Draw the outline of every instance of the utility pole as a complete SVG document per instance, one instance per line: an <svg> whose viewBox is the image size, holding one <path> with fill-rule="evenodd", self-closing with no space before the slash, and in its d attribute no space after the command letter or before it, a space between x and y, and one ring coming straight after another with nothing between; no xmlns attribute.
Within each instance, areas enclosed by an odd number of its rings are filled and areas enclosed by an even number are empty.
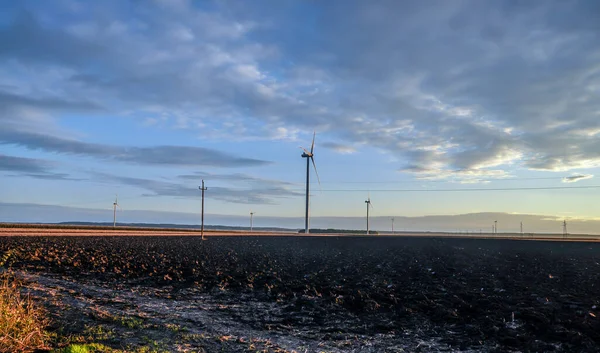
<svg viewBox="0 0 600 353"><path fill-rule="evenodd" d="M393 217L391 218L392 224L392 234L394 234L394 222L395 218Z"/></svg>
<svg viewBox="0 0 600 353"><path fill-rule="evenodd" d="M254 231L253 230L253 218L254 212L251 211L250 214L250 232Z"/></svg>
<svg viewBox="0 0 600 353"><path fill-rule="evenodd" d="M204 184L204 180L202 180L202 186L198 188L201 190L202 195L201 218L201 234L202 240L205 240L204 235L204 204L205 192L207 189Z"/></svg>
<svg viewBox="0 0 600 353"><path fill-rule="evenodd" d="M566 220L564 220L563 225L563 238L567 238L568 233L567 230L567 224Z"/></svg>
<svg viewBox="0 0 600 353"><path fill-rule="evenodd" d="M494 221L494 234L497 234L497 221Z"/></svg>

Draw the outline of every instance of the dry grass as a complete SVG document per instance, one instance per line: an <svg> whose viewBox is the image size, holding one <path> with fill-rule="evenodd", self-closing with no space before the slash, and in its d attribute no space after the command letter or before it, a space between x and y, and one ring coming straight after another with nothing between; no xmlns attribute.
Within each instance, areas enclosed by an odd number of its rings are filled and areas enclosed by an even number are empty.
<svg viewBox="0 0 600 353"><path fill-rule="evenodd" d="M31 352L39 349L43 349L47 348L48 336L44 329L47 324L43 311L35 305L29 297L21 295L17 281L8 274L5 273L0 275L0 352Z"/></svg>

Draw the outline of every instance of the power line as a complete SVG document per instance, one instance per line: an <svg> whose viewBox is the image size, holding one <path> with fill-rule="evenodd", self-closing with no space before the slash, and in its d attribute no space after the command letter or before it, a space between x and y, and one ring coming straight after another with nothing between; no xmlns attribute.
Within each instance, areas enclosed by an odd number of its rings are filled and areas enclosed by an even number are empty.
<svg viewBox="0 0 600 353"><path fill-rule="evenodd" d="M356 192L364 193L373 192L401 192L411 193L426 192L430 193L437 192L476 192L509 191L526 191L549 190L571 190L594 189L600 188L600 185L589 185L587 186L565 186L543 187L517 187L495 188L467 188L445 189L323 189L319 192L345 192L349 193ZM280 192L284 191L289 192L301 192L305 189L254 189L255 193L274 192ZM69 207L100 203L106 199L102 200L76 203L70 203L60 204L60 206ZM133 197L122 198L122 200L131 200L143 198L148 198L148 196L135 196ZM158 197L172 197L173 195L151 195ZM236 191L252 191L248 189L236 189ZM175 195L179 196L183 195Z"/></svg>
<svg viewBox="0 0 600 353"><path fill-rule="evenodd" d="M422 179L420 180L391 181L325 181L320 184L397 184L420 183L449 183L455 180L445 179L441 180L437 179L434 180L430 179ZM542 177L520 178L488 178L483 177L479 178L474 178L472 179L487 181L511 181L544 180L557 180L566 178L564 177ZM292 184L302 184L299 182L289 182Z"/></svg>
<svg viewBox="0 0 600 353"><path fill-rule="evenodd" d="M95 200L91 200L80 202L71 202L61 203L60 206L67 207L80 206L84 205L97 204L105 203L107 199L106 197L104 198ZM147 196L132 196L130 197L122 197L121 200L132 200L136 199L147 198Z"/></svg>
<svg viewBox="0 0 600 353"><path fill-rule="evenodd" d="M411 184L420 183L418 184L427 183L450 183L455 182L459 179L419 179L415 180L405 180L375 181L323 181L319 184L325 184ZM483 177L479 178L473 178L470 180L479 180L488 182L521 181L550 180L561 180L567 177L564 176L559 177L535 177L513 178L487 178ZM279 182L295 185L305 185L305 181L288 181L282 180ZM238 180L241 182L251 182L254 180ZM217 178L211 180L215 182L222 181ZM316 184L319 182L311 181L310 184ZM263 180L266 181L271 181L275 182L275 180Z"/></svg>
<svg viewBox="0 0 600 353"><path fill-rule="evenodd" d="M559 186L555 187L524 187L502 188L468 188L446 189L323 189L322 192L452 192L475 191L507 191L530 190L556 190L579 189L591 189L600 188L600 185L593 185L589 186L579 186L563 187ZM299 189L285 189L288 191L302 191ZM263 189L259 191L270 191L267 189Z"/></svg>

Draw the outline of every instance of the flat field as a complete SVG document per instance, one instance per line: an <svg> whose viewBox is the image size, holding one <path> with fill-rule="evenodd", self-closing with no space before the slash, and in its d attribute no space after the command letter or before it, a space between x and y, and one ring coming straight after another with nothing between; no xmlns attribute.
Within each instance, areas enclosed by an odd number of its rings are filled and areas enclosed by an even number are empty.
<svg viewBox="0 0 600 353"><path fill-rule="evenodd" d="M289 352L527 352L600 352L600 244L593 242L569 242L427 237L374 237L244 236L210 237L204 241L194 236L32 236L0 236L0 265L10 268L28 283L26 290L46 305L52 315L55 329L63 335L76 335L117 348L137 347L151 344L164 351Z"/></svg>

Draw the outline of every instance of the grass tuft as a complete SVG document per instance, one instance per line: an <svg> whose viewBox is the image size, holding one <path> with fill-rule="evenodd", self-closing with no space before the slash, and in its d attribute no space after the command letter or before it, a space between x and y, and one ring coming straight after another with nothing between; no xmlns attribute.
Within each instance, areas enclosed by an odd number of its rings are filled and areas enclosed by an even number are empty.
<svg viewBox="0 0 600 353"><path fill-rule="evenodd" d="M74 344L64 348L52 351L52 353L87 353L102 352L106 352L113 351L109 348L101 344L97 344L93 343L94 344Z"/></svg>
<svg viewBox="0 0 600 353"><path fill-rule="evenodd" d="M17 282L6 273L0 275L0 352L33 352L33 351L47 348L48 335L44 329L47 324L43 311L35 305L30 298L21 295Z"/></svg>

